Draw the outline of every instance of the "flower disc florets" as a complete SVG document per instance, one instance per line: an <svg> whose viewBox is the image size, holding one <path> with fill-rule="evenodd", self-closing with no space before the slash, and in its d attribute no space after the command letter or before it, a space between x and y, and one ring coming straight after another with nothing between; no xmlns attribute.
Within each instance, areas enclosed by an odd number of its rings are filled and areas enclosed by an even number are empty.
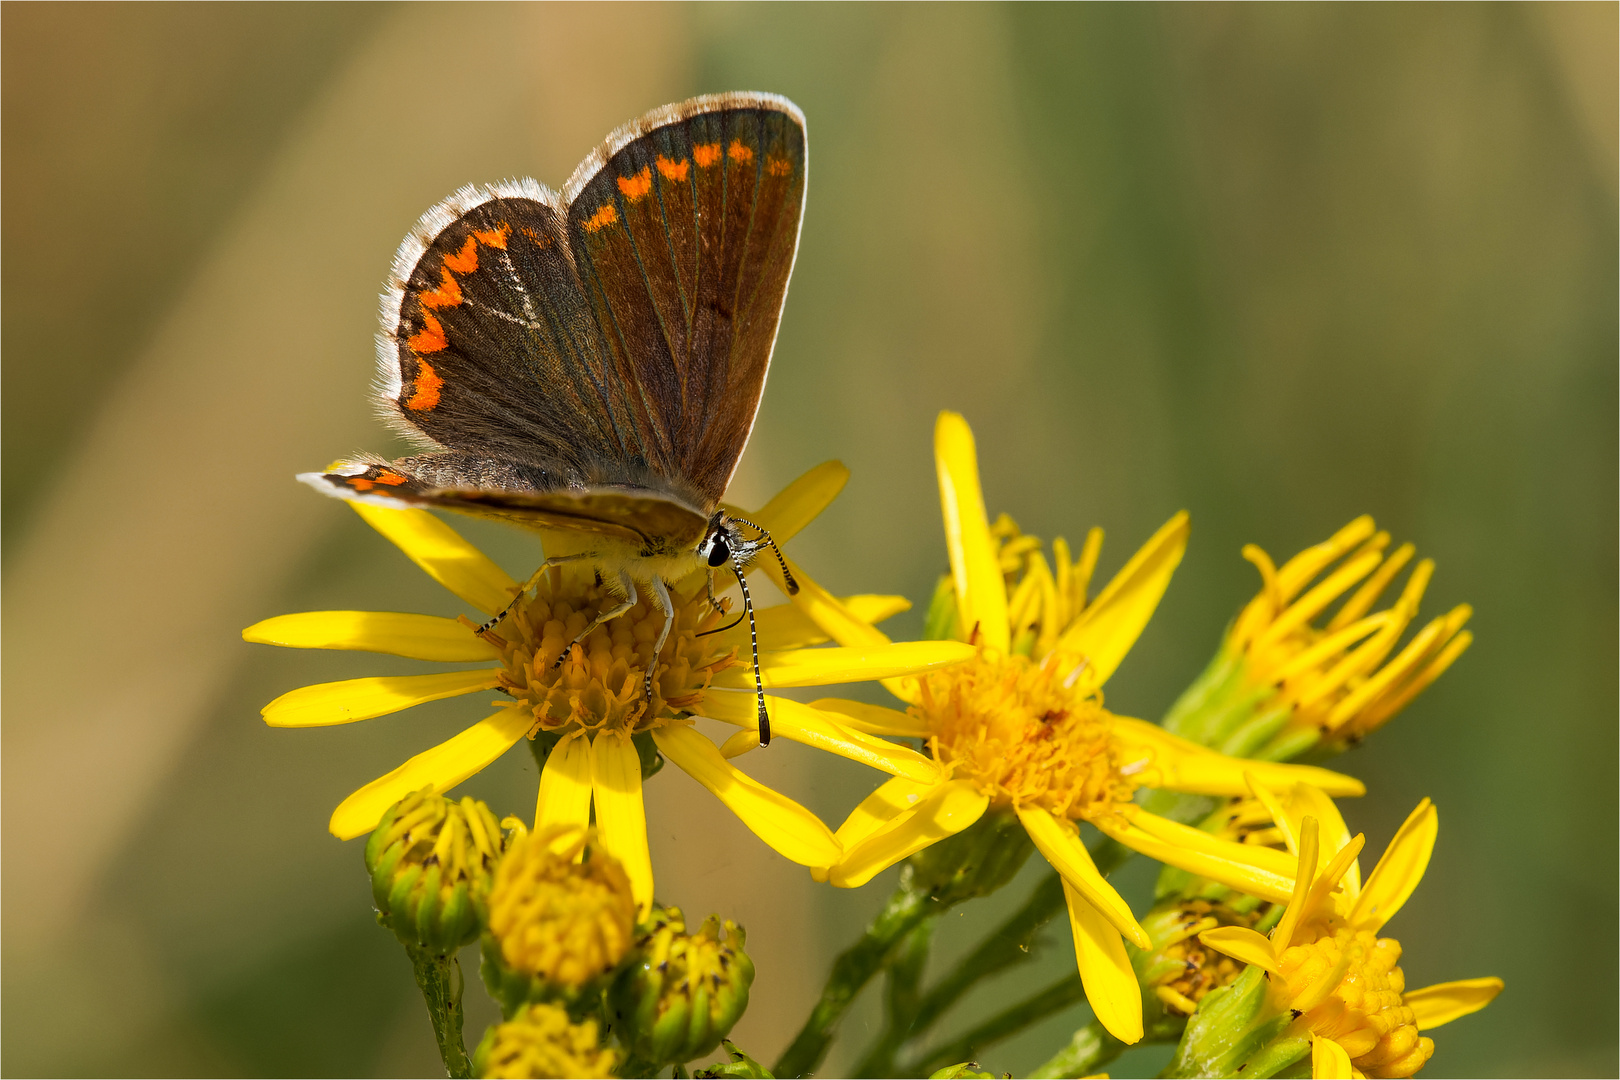
<svg viewBox="0 0 1620 1080"><path fill-rule="evenodd" d="M644 596L627 612L600 625L571 650L560 666L557 658L596 617L622 601L589 571L567 571L557 566L541 579L534 596L520 601L497 628L484 636L500 650L504 668L500 688L532 708L536 723L533 733L610 729L641 733L687 712L698 704L716 672L737 663L735 646L722 635L699 636L719 626L724 615L709 603L700 585L694 596L671 595L675 616L655 669L650 709L643 695L644 676L666 617L655 602Z"/></svg>
<svg viewBox="0 0 1620 1080"><path fill-rule="evenodd" d="M1402 1001L1406 978L1398 965L1402 949L1396 940L1341 926L1311 941L1299 943L1283 951L1277 961L1290 1001L1303 1008L1301 1019L1319 1037L1330 1038L1342 1046L1356 1068L1369 1077L1410 1077L1433 1055L1433 1040L1419 1035L1414 1011Z"/></svg>
<svg viewBox="0 0 1620 1080"><path fill-rule="evenodd" d="M527 1007L511 1020L491 1027L475 1051L474 1068L477 1076L491 1078L578 1078L589 1080L615 1077L620 1055L617 1051L599 1046L598 1025L594 1018L574 1023L564 1009L548 1004L536 1004Z"/></svg>
<svg viewBox="0 0 1620 1080"><path fill-rule="evenodd" d="M629 880L618 861L603 851L586 847L583 829L554 829L515 841L499 865L489 895L488 939L485 950L505 973L530 978L567 993L615 970L633 942L636 909ZM574 861L584 848L584 859Z"/></svg>
<svg viewBox="0 0 1620 1080"><path fill-rule="evenodd" d="M1020 655L1004 656L986 648L973 660L931 674L921 680L921 702L910 711L927 721L933 755L959 779L969 779L997 805L1036 806L1068 818L1090 818L1130 799L1137 785L1122 773L1109 719L1096 689L1078 690L1071 678L1081 661L1055 652L1038 663Z"/></svg>

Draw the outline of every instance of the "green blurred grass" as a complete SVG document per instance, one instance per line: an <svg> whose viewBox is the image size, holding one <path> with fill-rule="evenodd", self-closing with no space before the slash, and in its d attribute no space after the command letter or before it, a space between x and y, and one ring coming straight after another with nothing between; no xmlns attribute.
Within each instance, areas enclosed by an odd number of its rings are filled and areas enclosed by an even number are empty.
<svg viewBox="0 0 1620 1080"><path fill-rule="evenodd" d="M1497 973L1509 987L1488 1013L1440 1031L1429 1075L1612 1075L1616 1070L1616 226L1613 147L1589 102L1614 100L1614 5L1578 9L1495 6L722 6L685 9L672 97L744 86L788 93L809 115L813 167L802 248L765 403L742 479L758 497L828 456L854 469L849 490L797 543L797 557L835 590L927 594L943 562L928 437L938 408L964 410L978 435L989 505L1047 536L1107 527L1106 572L1179 507L1193 511L1193 545L1154 623L1109 688L1116 710L1155 718L1192 676L1255 583L1237 548L1250 540L1284 556L1365 511L1440 562L1426 612L1472 602L1477 643L1410 711L1344 762L1373 792L1345 812L1378 851L1419 797L1435 797L1445 825L1427 880L1395 924L1410 984ZM52 983L5 981L5 1072L287 1075L431 1072L435 1059L401 956L368 918L358 851L324 836L325 813L348 790L464 723L472 706L442 702L378 724L307 732L266 731L256 708L292 685L382 670L376 661L243 648L239 667L97 885L94 913L70 952L101 959ZM396 12L362 7L6 6L3 51L4 535L14 553L91 416L108 405L161 315L353 52ZM270 611L350 606L452 612L441 592L335 505L330 529ZM738 902L830 950L877 908L884 880L848 894L793 879L797 900L755 894ZM833 819L873 783L869 774L804 755L750 765ZM533 766L515 754L466 787L509 811L533 798ZM1064 1039L1072 1015L983 1056L994 1069L1027 1070ZM630 8L600 10L603 78L614 78L613 34L647 14ZM945 957L996 916L992 903L957 916L941 935ZM828 1068L848 1067L879 1014L867 1000ZM516 572L533 556L521 537L470 529ZM87 984L122 1006L82 1039ZM1039 977L1062 973L1069 948L1057 934ZM795 980L810 994L820 973L774 969L760 979ZM477 66L461 56L455 66L476 109ZM311 446L312 465L352 448ZM560 45L537 39L540 66Z"/></svg>

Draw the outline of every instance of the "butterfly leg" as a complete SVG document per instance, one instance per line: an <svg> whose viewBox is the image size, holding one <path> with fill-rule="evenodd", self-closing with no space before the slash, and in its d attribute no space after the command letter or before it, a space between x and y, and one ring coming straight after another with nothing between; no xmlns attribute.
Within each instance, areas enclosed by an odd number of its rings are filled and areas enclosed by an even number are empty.
<svg viewBox="0 0 1620 1080"><path fill-rule="evenodd" d="M598 627L630 610L638 601L638 594L634 581L626 571L620 571L619 581L624 598L621 603L601 613L562 650L552 667L560 667L571 654L573 646L580 643Z"/></svg>
<svg viewBox="0 0 1620 1080"><path fill-rule="evenodd" d="M655 575L650 585L655 599L665 616L663 625L654 647L652 658L645 669L644 684L644 697L650 709L652 699L652 681L658 664L658 660L671 628L674 616L674 609L665 583Z"/></svg>
<svg viewBox="0 0 1620 1080"><path fill-rule="evenodd" d="M531 589L536 587L542 576L549 568L589 557L586 553L554 557L545 560L501 611L479 627L475 633L482 634L493 629Z"/></svg>

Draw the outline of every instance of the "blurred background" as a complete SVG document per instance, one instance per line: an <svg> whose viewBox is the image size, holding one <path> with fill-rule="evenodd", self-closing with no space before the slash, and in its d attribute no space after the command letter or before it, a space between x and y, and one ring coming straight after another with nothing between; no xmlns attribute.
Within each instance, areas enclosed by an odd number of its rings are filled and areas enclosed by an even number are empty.
<svg viewBox="0 0 1620 1080"><path fill-rule="evenodd" d="M1617 7L1602 5L927 6L3 5L3 100L4 978L3 1070L8 1074L437 1075L439 1062L402 950L372 922L359 842L339 844L324 823L344 794L483 714L466 699L350 727L269 731L257 709L293 686L420 666L243 644L239 629L274 613L335 607L458 613L458 603L346 510L291 479L356 449L394 450L368 404L377 291L398 241L420 213L461 184L527 174L557 186L610 128L658 104L725 88L780 91L808 114L813 164L801 250L760 419L732 495L753 506L816 462L837 456L854 470L846 493L794 544L796 557L836 591L928 594L945 559L929 445L937 410L961 409L976 428L989 507L1048 537L1105 526L1107 574L1177 508L1192 511L1192 545L1157 617L1108 690L1113 709L1156 719L1200 668L1257 579L1238 549L1254 541L1282 558L1364 512L1439 563L1424 615L1472 602L1477 644L1435 687L1340 766L1365 778L1372 794L1344 809L1377 852L1420 797L1435 798L1445 827L1426 881L1395 924L1410 985L1497 973L1508 988L1488 1012L1443 1029L1428 1076L1616 1074ZM743 922L760 974L738 1041L768 1062L792 1037L836 952L878 908L893 879L837 893L775 856L676 769L649 784L653 852L664 900ZM835 823L877 779L858 766L787 743L746 764ZM535 767L517 751L462 787L503 811L531 812ZM1045 1059L1087 1015L1079 1007L981 1056L1015 1074ZM1000 897L953 914L939 949L947 960L1029 889L1031 869ZM965 1003L963 1015L1073 964L1065 932L1043 958ZM521 578L537 556L523 535L470 523L464 530ZM869 992L824 1071L849 1067L881 1015ZM493 1013L470 986L469 1043ZM1113 1071L1156 1070L1164 1058L1142 1050ZM1136 865L1122 879L1143 898L1152 868ZM892 624L903 637L921 631L916 610Z"/></svg>

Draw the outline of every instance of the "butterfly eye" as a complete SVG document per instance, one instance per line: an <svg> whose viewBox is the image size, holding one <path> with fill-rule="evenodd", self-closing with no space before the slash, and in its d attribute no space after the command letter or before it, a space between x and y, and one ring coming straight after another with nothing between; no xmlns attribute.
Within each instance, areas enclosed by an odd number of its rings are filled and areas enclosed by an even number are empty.
<svg viewBox="0 0 1620 1080"><path fill-rule="evenodd" d="M716 567L724 565L730 559L730 551L724 537L716 535L714 538L708 553L707 561L709 566Z"/></svg>

